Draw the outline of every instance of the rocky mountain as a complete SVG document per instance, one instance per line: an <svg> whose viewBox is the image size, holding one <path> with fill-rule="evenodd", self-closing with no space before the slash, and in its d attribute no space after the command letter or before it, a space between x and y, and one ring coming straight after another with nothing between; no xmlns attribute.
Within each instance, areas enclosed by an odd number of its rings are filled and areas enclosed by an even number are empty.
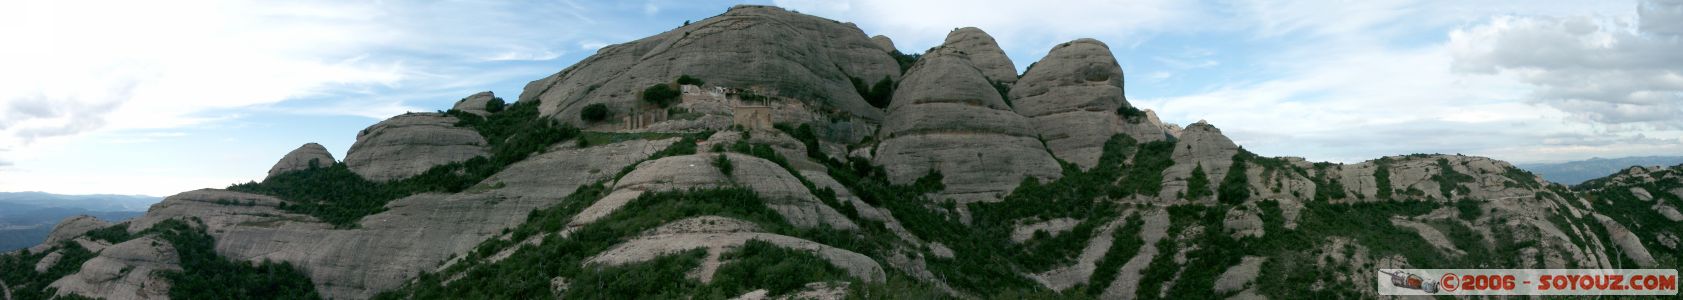
<svg viewBox="0 0 1683 300"><path fill-rule="evenodd" d="M0 285L13 300L75 295L102 298L552 298L630 299L680 297L758 299L916 298L1076 298L1137 299L1374 298L1377 268L1676 268L1679 260L1677 207L1683 206L1683 169L1635 168L1570 189L1498 160L1460 155L1410 154L1344 165L1256 155L1236 144L1212 123L1166 124L1125 99L1123 70L1104 43L1084 38L1057 45L1021 77L993 39L976 27L953 30L943 44L916 55L898 53L887 37L871 38L855 26L767 6L737 6L718 16L643 39L609 47L551 76L533 81L513 104L486 93L466 97L447 112L399 115L363 130L342 162L306 144L279 160L265 181L177 193L130 222L104 223L83 218L63 220L44 244L0 257Z"/></svg>
<svg viewBox="0 0 1683 300"><path fill-rule="evenodd" d="M1535 173L1549 181L1569 185L1576 185L1592 179L1606 177L1632 166L1668 166L1683 164L1683 156L1646 156L1644 157L1603 158L1592 158L1588 160L1541 164L1519 164L1521 168Z"/></svg>

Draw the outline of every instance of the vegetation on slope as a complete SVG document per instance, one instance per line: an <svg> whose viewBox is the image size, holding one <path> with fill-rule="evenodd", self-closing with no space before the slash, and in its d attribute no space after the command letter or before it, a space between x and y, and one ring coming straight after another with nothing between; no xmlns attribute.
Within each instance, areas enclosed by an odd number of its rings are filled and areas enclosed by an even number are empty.
<svg viewBox="0 0 1683 300"><path fill-rule="evenodd" d="M268 261L254 264L225 258L215 252L215 240L203 230L202 226L193 226L180 220L172 219L156 224L150 229L173 246L180 259L181 271L166 271L162 275L170 281L170 299L320 299L309 277L287 262L276 263Z"/></svg>
<svg viewBox="0 0 1683 300"><path fill-rule="evenodd" d="M1139 236L1143 223L1143 217L1136 214L1136 216L1129 219L1124 225L1113 232L1113 238L1111 246L1106 252L1103 258L1096 263L1094 271L1087 285L1072 289L1076 291L1084 291L1075 294L1084 294L1088 296L1098 296L1112 282L1116 279L1123 264L1136 255L1144 245L1144 240Z"/></svg>
<svg viewBox="0 0 1683 300"><path fill-rule="evenodd" d="M1195 164L1194 168L1187 180L1187 189L1184 193L1184 199L1197 200L1209 195L1213 194L1209 185L1210 183L1207 174L1203 169L1201 164Z"/></svg>
<svg viewBox="0 0 1683 300"><path fill-rule="evenodd" d="M1240 151L1240 153L1234 155L1232 159L1232 164L1219 186L1217 196L1220 202L1231 204L1239 204L1244 202L1249 199L1252 193L1248 179L1247 168L1249 161L1253 160L1254 155L1246 151Z"/></svg>
<svg viewBox="0 0 1683 300"><path fill-rule="evenodd" d="M1668 233L1673 240L1683 233L1683 222L1671 221L1658 211L1658 207L1662 205L1683 210L1683 196L1669 192L1683 188L1683 183L1676 179L1660 180L1634 180L1616 181L1609 177L1588 181L1579 187L1595 212L1604 215L1625 227L1638 237L1644 246L1655 259L1658 266L1676 266L1683 263L1683 252L1664 250L1671 249L1660 242ZM1593 219L1586 219L1583 224L1597 229L1603 244L1613 245L1599 222ZM1674 167L1649 174L1650 178L1665 178L1679 172L1683 172L1683 168ZM1637 264L1624 255L1616 255L1619 263L1627 269ZM1639 189L1651 195L1651 200L1643 201L1634 194L1633 189ZM1610 253L1610 258L1616 254Z"/></svg>
<svg viewBox="0 0 1683 300"><path fill-rule="evenodd" d="M1388 200L1392 199L1394 189L1390 180L1390 168L1393 161L1388 157L1382 157L1379 159L1375 160L1375 168L1374 175L1376 187L1376 197L1382 200Z"/></svg>
<svg viewBox="0 0 1683 300"><path fill-rule="evenodd" d="M612 268L586 264L585 260L666 222L697 216L721 216L752 222L769 232L806 238L834 246L862 245L869 241L846 242L858 238L829 228L800 229L793 226L765 205L756 193L744 188L729 188L647 193L629 202L619 210L566 236L557 234L571 217L606 194L605 188L597 185L582 188L555 207L534 211L528 221L512 231L511 239L487 241L460 262L441 273L425 274L407 287L379 296L383 298L458 299L463 298L502 298L541 299L553 297L549 278L569 278L576 282L567 294L588 297L599 291L607 295L646 297L664 295L731 294L768 286L785 287L792 282L806 283L838 279L833 269L806 265L797 268L784 264L784 259L796 259L788 262L822 262L818 259L793 256L787 251L754 248L731 253L732 260L720 269L721 277L760 272L777 278L740 277L703 284L682 277L693 266L680 256ZM544 242L534 246L523 246L501 261L487 262L486 257L514 246L516 241L541 235ZM450 275L461 275L460 279L444 282Z"/></svg>
<svg viewBox="0 0 1683 300"><path fill-rule="evenodd" d="M1463 185L1465 183L1471 183L1475 181L1474 177L1454 171L1449 161L1445 158L1439 158L1436 160L1440 173L1432 176L1432 180L1438 181L1440 192L1444 200L1453 200L1458 195L1464 196L1471 192L1470 188Z"/></svg>
<svg viewBox="0 0 1683 300"><path fill-rule="evenodd" d="M470 188L509 165L522 160L558 142L580 136L580 130L538 116L538 101L522 101L514 104L502 111L485 117L454 110L445 113L459 119L457 126L470 127L480 133L490 144L490 157L478 157L465 161L436 166L418 175L389 182L375 182L367 180L352 172L343 164L278 174L259 182L250 182L229 186L228 190L274 196L291 201L282 210L310 215L341 228L353 228L362 217L384 211L385 204L393 200L424 192L459 192Z"/></svg>
<svg viewBox="0 0 1683 300"><path fill-rule="evenodd" d="M178 219L171 219L159 223L146 230L132 234L127 231L127 224L119 224L91 231L89 238L117 244L143 236L154 235L172 245L180 261L181 271L161 271L161 276L170 283L169 298L174 299L320 299L313 284L306 275L288 263L275 263L266 261L258 263L230 260L217 254L214 249L215 239L208 235L203 228ZM46 287L54 281L77 272L83 264L97 255L71 241L66 241L55 250L62 257L45 272L36 273L34 267L48 253L30 253L26 250L16 255L0 255L0 279L12 286L13 299L23 300L38 299L52 299L57 290Z"/></svg>
<svg viewBox="0 0 1683 300"><path fill-rule="evenodd" d="M57 251L61 256L56 264L52 265L44 272L36 272L34 267L50 253L32 253L27 249L16 254L6 255L0 255L0 281L4 281L10 288L14 300L52 299L57 289L47 288L52 282L78 271L83 263L97 255L75 243L67 240L59 245Z"/></svg>

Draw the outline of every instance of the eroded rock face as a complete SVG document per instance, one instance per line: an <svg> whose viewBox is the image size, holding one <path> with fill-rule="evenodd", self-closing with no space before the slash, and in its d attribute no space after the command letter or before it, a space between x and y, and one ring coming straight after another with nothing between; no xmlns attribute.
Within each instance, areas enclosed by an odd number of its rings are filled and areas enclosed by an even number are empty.
<svg viewBox="0 0 1683 300"><path fill-rule="evenodd" d="M1106 252L1114 242L1114 231L1119 229L1123 223L1123 219L1130 217L1131 211L1122 213L1123 217L1104 225L1100 231L1089 239L1087 244L1073 264L1060 267L1038 274L1028 276L1047 288L1057 291L1062 291L1079 284L1090 281L1092 275L1096 270L1098 261L1106 256Z"/></svg>
<svg viewBox="0 0 1683 300"><path fill-rule="evenodd" d="M371 181L390 181L417 175L435 166L468 160L475 157L487 155L488 142L472 128L455 127L456 118L434 113L410 113L391 118L364 129L358 135L356 143L351 146L344 162L350 170Z"/></svg>
<svg viewBox="0 0 1683 300"><path fill-rule="evenodd" d="M714 272L724 262L718 261L721 255L741 246L751 240L763 241L782 247L810 252L828 261L833 265L849 273L852 277L868 282L879 282L887 278L881 266L869 257L850 251L794 237L762 232L751 223L735 219L712 216L702 216L672 222L651 230L639 237L613 247L588 260L586 264L620 265L650 260L663 256L691 249L702 248L709 252L699 269L689 272L703 282L711 282Z"/></svg>
<svg viewBox="0 0 1683 300"><path fill-rule="evenodd" d="M893 52L898 50L892 40L889 37L881 35L877 35L872 37L871 36L871 41L875 44L880 48L886 52Z"/></svg>
<svg viewBox="0 0 1683 300"><path fill-rule="evenodd" d="M1236 207L1228 211L1223 221L1224 232L1237 239L1245 236L1254 237L1263 237L1266 233L1263 222L1260 216L1261 211L1253 205Z"/></svg>
<svg viewBox="0 0 1683 300"><path fill-rule="evenodd" d="M1099 282L1091 283L1095 286L1106 286L1102 298L1107 299L1122 299L1135 297L1138 288L1142 283L1143 272L1149 265L1152 260L1159 254L1168 255L1168 253L1160 253L1155 245L1167 236L1171 221L1168 213L1160 209L1141 211L1140 216L1144 222L1138 234L1145 243L1139 248L1139 252L1125 263L1115 279L1110 283Z"/></svg>
<svg viewBox="0 0 1683 300"><path fill-rule="evenodd" d="M1633 196L1642 201L1650 201L1655 198L1644 188L1640 187L1633 187L1629 189L1629 190Z"/></svg>
<svg viewBox="0 0 1683 300"><path fill-rule="evenodd" d="M489 103L493 101L496 97L492 91L484 91L469 96L460 100L454 104L453 109L462 111L482 116L487 115L491 113L487 109Z"/></svg>
<svg viewBox="0 0 1683 300"><path fill-rule="evenodd" d="M482 185L501 183L501 188L477 188L458 194L421 194L395 200L387 205L387 211L365 217L356 229L336 229L309 216L292 213L275 208L285 200L267 196L211 189L188 192L169 197L130 224L130 232L138 232L169 218L199 217L207 225L206 231L217 239L216 252L233 260L261 261L265 259L290 262L311 277L325 298L361 299L398 286L424 271L431 271L453 255L461 256L483 241L523 222L532 209L553 205L582 185L609 179L623 168L661 150L677 139L656 141L637 140L579 149L568 144L516 163L487 179Z"/></svg>
<svg viewBox="0 0 1683 300"><path fill-rule="evenodd" d="M1429 225L1414 221L1401 218L1394 218L1390 220L1393 225L1402 228L1407 228L1415 232L1423 239L1447 255L1454 256L1458 256L1466 254L1463 250L1457 248L1449 238L1440 231Z"/></svg>
<svg viewBox="0 0 1683 300"><path fill-rule="evenodd" d="M1046 232L1051 238L1073 229L1080 221L1072 218L1056 218L1056 219L1024 224L1020 224L1014 227L1011 234L1011 240L1016 243L1022 243L1032 238L1040 232Z"/></svg>
<svg viewBox="0 0 1683 300"><path fill-rule="evenodd" d="M58 296L71 295L71 294L104 299L168 299L169 283L159 271L181 271L180 260L174 248L169 242L149 236L131 240L108 248L83 264L78 272L53 282L49 287L58 289Z"/></svg>
<svg viewBox="0 0 1683 300"><path fill-rule="evenodd" d="M288 153L272 166L268 173L268 177L272 177L278 174L293 171L306 170L315 167L328 167L336 163L336 161L330 152L321 145L316 143L307 143Z"/></svg>
<svg viewBox="0 0 1683 300"><path fill-rule="evenodd" d="M92 230L108 227L110 223L100 220L91 216L83 215L79 215L62 220L56 225L53 228L44 242L36 246L30 248L31 252L40 253L58 245L62 242L72 240Z"/></svg>
<svg viewBox="0 0 1683 300"><path fill-rule="evenodd" d="M1501 174L1514 167L1509 163L1483 157L1456 155L1413 155L1384 157L1392 199L1413 199L1417 200L1432 199L1442 200L1451 199L1474 199L1503 200L1532 197L1539 191L1523 185L1540 186L1547 183L1534 179L1518 182ZM1353 199L1369 201L1383 201L1378 192L1380 188L1376 175L1381 164L1380 160L1372 160L1360 163L1336 167L1339 178ZM1445 189L1437 178L1446 172L1439 162L1440 158L1451 167L1446 171L1469 176L1473 181L1458 183ZM1507 201L1494 201L1499 204Z"/></svg>
<svg viewBox="0 0 1683 300"><path fill-rule="evenodd" d="M885 77L898 79L900 71L896 62L856 26L767 6L739 5L722 14L640 40L605 47L579 63L551 76L528 83L519 101L539 100L541 113L575 125L580 124L579 111L589 104L605 103L614 111L631 111L639 105L638 93L652 84L670 82L682 75L691 75L704 80L710 85L741 88L762 88L771 94L823 102L853 116L874 120L881 119L881 111L871 106L855 91L850 78L873 82Z"/></svg>
<svg viewBox="0 0 1683 300"><path fill-rule="evenodd" d="M957 49L943 46L926 55L910 70L893 97L887 120L879 134L882 141L876 150L874 162L883 166L891 182L903 184L924 176L932 170L942 173L945 186L942 197L962 201L993 201L1001 198L1015 188L1026 175L1046 181L1061 177L1061 167L1044 148L1026 119L1009 108L978 69Z"/></svg>
<svg viewBox="0 0 1683 300"><path fill-rule="evenodd" d="M1643 245L1639 237L1619 223L1606 216L1599 214L1594 214L1595 219L1606 229L1612 242L1622 249L1624 254L1641 267L1645 268L1654 266L1656 262L1654 258Z"/></svg>
<svg viewBox="0 0 1683 300"><path fill-rule="evenodd" d="M1209 188L1216 189L1232 164L1232 158L1239 150L1238 146L1222 134L1217 127L1201 121L1187 127L1176 144L1171 156L1175 164L1163 172L1163 187L1159 199L1175 199L1187 189L1187 181L1195 168L1202 168L1210 183Z"/></svg>
<svg viewBox="0 0 1683 300"><path fill-rule="evenodd" d="M1105 142L1115 134L1126 133L1140 143L1161 140L1166 138L1161 126L1155 121L1155 117L1126 120L1116 113L1119 108L1129 106L1124 95L1122 71L1105 43L1090 39L1080 39L1056 46L1016 83L1010 94L1016 112L1028 117L1049 150L1058 158L1085 168L1090 168L1097 163Z"/></svg>
<svg viewBox="0 0 1683 300"><path fill-rule="evenodd" d="M857 225L835 210L817 199L797 178L782 167L770 161L751 156L735 153L716 153L667 157L643 163L614 183L612 192L591 206L581 211L569 225L576 228L591 223L614 212L645 192L678 191L699 188L714 188L737 185L752 189L765 201L765 205L777 212L793 225L806 228L825 226L845 230L858 229ZM731 174L725 174L713 163L719 155L724 155L733 165Z"/></svg>
<svg viewBox="0 0 1683 300"><path fill-rule="evenodd" d="M1240 263L1229 268L1218 277L1213 287L1215 292L1220 293L1243 290L1255 280L1261 270L1261 265L1267 261L1267 257L1251 256L1244 256Z"/></svg>
<svg viewBox="0 0 1683 300"><path fill-rule="evenodd" d="M974 67L981 71L984 76L991 82L999 82L1007 84L1011 84L1018 81L1016 69L1013 63L993 38L981 29L974 27L962 27L949 32L942 46L962 52Z"/></svg>

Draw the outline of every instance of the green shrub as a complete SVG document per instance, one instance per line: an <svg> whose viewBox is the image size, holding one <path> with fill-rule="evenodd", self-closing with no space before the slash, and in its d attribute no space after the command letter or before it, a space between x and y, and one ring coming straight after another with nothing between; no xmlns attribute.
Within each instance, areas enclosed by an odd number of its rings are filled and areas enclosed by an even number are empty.
<svg viewBox="0 0 1683 300"><path fill-rule="evenodd" d="M857 94L861 96L866 102L874 107L881 108L885 108L889 105L894 89L894 82L890 77L885 76L874 84L869 85L862 79L855 77L850 77L850 82L855 89Z"/></svg>
<svg viewBox="0 0 1683 300"><path fill-rule="evenodd" d="M1187 191L1185 195L1186 198L1195 200L1208 195L1212 194L1206 172L1202 169L1201 164L1197 164L1187 180Z"/></svg>
<svg viewBox="0 0 1683 300"><path fill-rule="evenodd" d="M1161 191L1162 178L1162 172L1174 164L1171 157L1175 143L1171 141L1157 141L1142 144L1138 147L1134 156L1133 165L1128 167L1120 185L1120 194L1136 194L1154 197Z"/></svg>
<svg viewBox="0 0 1683 300"><path fill-rule="evenodd" d="M1139 235L1143 225L1143 213L1138 213L1121 227L1113 231L1113 237L1111 246L1103 257L1097 262L1086 293L1091 296L1097 296L1105 290L1110 282L1114 281L1124 263L1137 254L1144 244L1144 240Z"/></svg>
<svg viewBox="0 0 1683 300"><path fill-rule="evenodd" d="M1138 123L1143 120L1148 115L1143 111L1134 106L1125 104L1119 107L1116 112L1117 114L1130 123Z"/></svg>
<svg viewBox="0 0 1683 300"><path fill-rule="evenodd" d="M1454 203L1460 213L1460 217L1468 221L1472 221L1482 216L1483 212L1478 201L1470 200L1461 200Z"/></svg>
<svg viewBox="0 0 1683 300"><path fill-rule="evenodd" d="M721 173L727 176L731 176L734 168L730 159L726 155L722 154L718 154L716 158L713 163L714 166L718 168Z"/></svg>
<svg viewBox="0 0 1683 300"><path fill-rule="evenodd" d="M905 73L921 58L922 54L906 54L896 50L889 53L895 60L899 66L901 74Z"/></svg>
<svg viewBox="0 0 1683 300"><path fill-rule="evenodd" d="M1456 195L1460 195L1465 196L1472 191L1462 183L1471 183L1477 181L1474 177L1454 171L1447 158L1439 158L1436 163L1440 169L1440 173L1431 177L1439 183L1440 192L1444 197L1445 200L1451 200Z"/></svg>
<svg viewBox="0 0 1683 300"><path fill-rule="evenodd" d="M1392 198L1394 189L1389 178L1389 169L1392 161L1386 156L1376 160L1376 168L1374 172L1374 175L1376 183L1377 197L1383 200L1388 200Z"/></svg>
<svg viewBox="0 0 1683 300"><path fill-rule="evenodd" d="M866 99L868 103L877 108L885 108L891 103L891 99L895 91L895 83L891 78L884 76L871 87Z"/></svg>
<svg viewBox="0 0 1683 300"><path fill-rule="evenodd" d="M661 83L652 85L642 91L641 100L649 104L657 106L661 108L665 108L677 102L682 93L668 84Z"/></svg>
<svg viewBox="0 0 1683 300"><path fill-rule="evenodd" d="M676 83L680 85L691 85L700 86L705 84L703 80L689 75L682 75L676 79Z"/></svg>
<svg viewBox="0 0 1683 300"><path fill-rule="evenodd" d="M117 244L131 239L135 236L128 231L128 227L126 223L122 223L89 231L85 235L92 240L102 240L112 244Z"/></svg>
<svg viewBox="0 0 1683 300"><path fill-rule="evenodd" d="M1337 178L1329 177L1329 172L1330 164L1322 163L1318 163L1314 165L1316 174L1308 178L1315 184L1315 194L1313 198L1314 201L1326 201L1338 199L1342 199L1348 196L1342 184Z"/></svg>
<svg viewBox="0 0 1683 300"><path fill-rule="evenodd" d="M1242 150L1232 157L1232 164L1220 185L1218 189L1218 201L1225 203L1234 204L1242 203L1251 196L1251 192L1249 182L1247 178L1247 166L1251 156L1254 155Z"/></svg>
<svg viewBox="0 0 1683 300"><path fill-rule="evenodd" d="M164 271L163 276L170 280L170 299L316 299L320 298L310 278L287 262L275 263L267 261L259 263L231 260L215 253L215 240L201 228L197 228L177 219L172 219L157 224L147 231L155 231L160 238L171 243L180 258L181 271Z"/></svg>
<svg viewBox="0 0 1683 300"><path fill-rule="evenodd" d="M580 116L582 120L593 123L602 121L607 119L610 117L611 113L608 107L602 103L586 105L580 112Z"/></svg>
<svg viewBox="0 0 1683 300"><path fill-rule="evenodd" d="M736 250L722 255L721 260L727 262L720 266L715 274L715 280L708 285L706 289L697 294L723 298L737 296L749 291L762 288L768 290L770 296L784 295L796 291L813 282L846 281L850 278L846 272L834 266L828 261L810 252L785 248L761 240L750 240Z"/></svg>
<svg viewBox="0 0 1683 300"><path fill-rule="evenodd" d="M77 272L81 269L81 265L97 255L72 241L62 241L57 251L61 256L56 263L48 267L45 272L37 273L34 267L49 253L33 253L26 249L16 253L0 254L0 280L6 284L12 298L22 300L45 299L55 299L54 290L48 287L54 281Z"/></svg>
<svg viewBox="0 0 1683 300"><path fill-rule="evenodd" d="M499 97L495 97L486 103L485 111L492 113L497 113L503 111L506 107L506 103L503 99Z"/></svg>
<svg viewBox="0 0 1683 300"><path fill-rule="evenodd" d="M607 266L593 265L594 270L580 273L560 299L679 299L700 284L696 281L687 277L686 272L699 266L706 253L705 249L693 249L674 254L662 256L649 261L618 266ZM511 298L530 298L532 295L515 296Z"/></svg>

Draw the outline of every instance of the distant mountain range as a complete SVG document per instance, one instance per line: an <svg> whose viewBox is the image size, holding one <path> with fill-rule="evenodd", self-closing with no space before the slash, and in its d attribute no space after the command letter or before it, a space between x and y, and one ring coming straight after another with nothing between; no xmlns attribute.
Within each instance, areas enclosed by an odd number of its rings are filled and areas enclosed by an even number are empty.
<svg viewBox="0 0 1683 300"><path fill-rule="evenodd" d="M162 200L158 197L131 195L64 195L39 192L0 192L0 252L30 247L42 242L60 220L77 215L89 215L102 220L115 222L139 216L151 205Z"/></svg>
<svg viewBox="0 0 1683 300"><path fill-rule="evenodd" d="M1537 174L1549 181L1569 185L1576 185L1591 179L1607 176L1632 166L1671 166L1683 164L1683 156L1644 156L1642 157L1606 158L1594 158L1587 160L1545 164L1521 164L1516 166Z"/></svg>

